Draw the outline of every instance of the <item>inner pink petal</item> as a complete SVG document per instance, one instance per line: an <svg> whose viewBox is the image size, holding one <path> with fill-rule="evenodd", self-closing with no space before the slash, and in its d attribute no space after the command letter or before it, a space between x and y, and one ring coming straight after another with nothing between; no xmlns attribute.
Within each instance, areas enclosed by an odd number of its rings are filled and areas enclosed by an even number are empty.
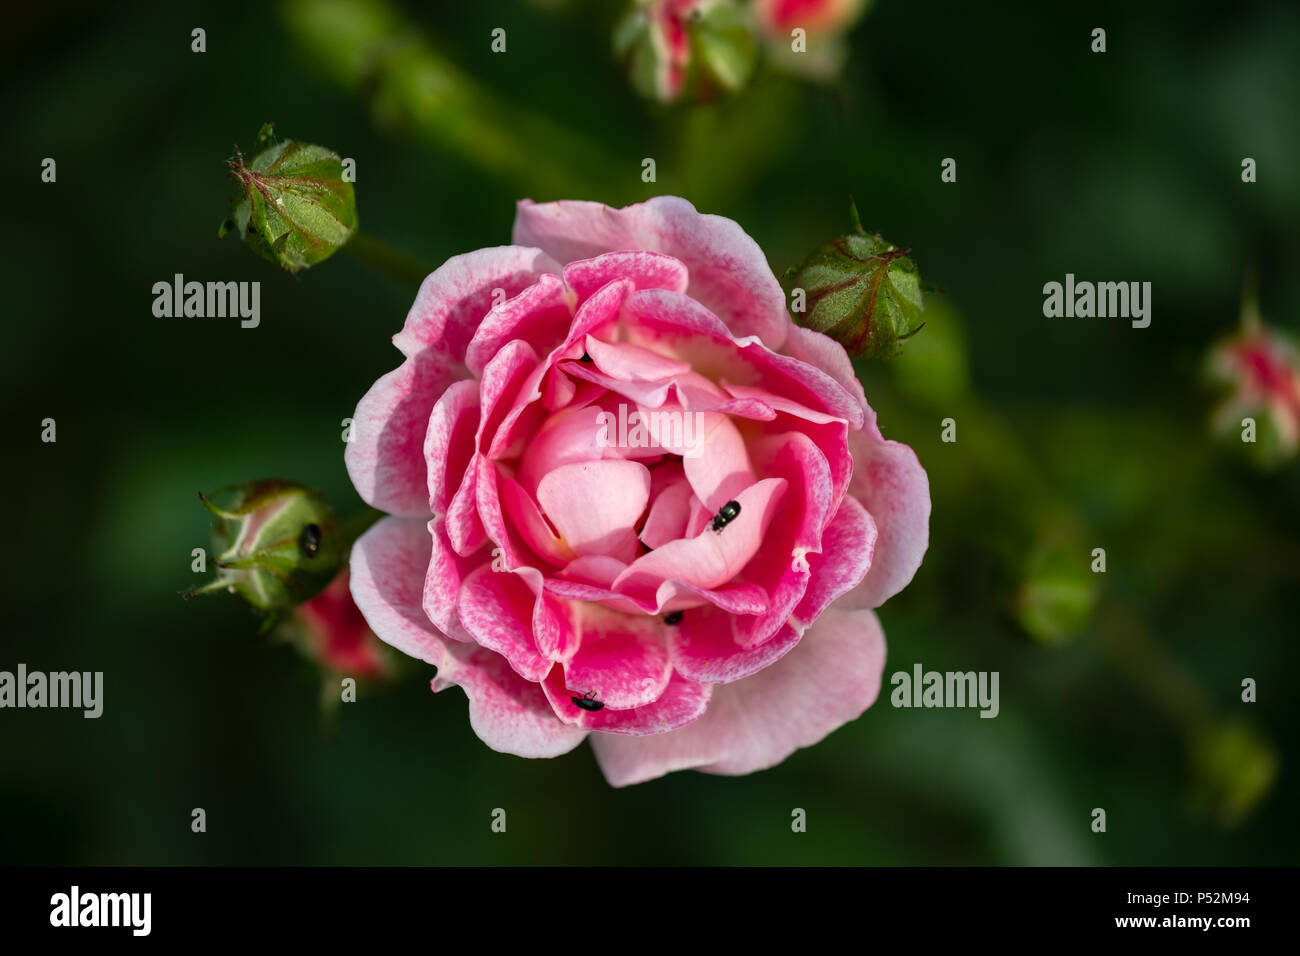
<svg viewBox="0 0 1300 956"><path fill-rule="evenodd" d="M608 555L591 554L578 557L570 562L560 573L566 579L580 582L596 587L608 589L613 582L626 567L626 563Z"/></svg>
<svg viewBox="0 0 1300 956"><path fill-rule="evenodd" d="M660 492L654 499L640 536L642 541L653 550L685 535L693 493L689 483L682 479Z"/></svg>
<svg viewBox="0 0 1300 956"><path fill-rule="evenodd" d="M550 417L527 445L520 461L519 481L527 491L535 491L546 474L566 464L601 459L603 450L599 442L602 407L590 405L582 408L563 410Z"/></svg>
<svg viewBox="0 0 1300 956"><path fill-rule="evenodd" d="M705 422L703 440L682 451L685 474L697 496L709 510L715 512L728 501L734 499L741 490L754 484L755 476L744 440L730 417L711 413L700 413Z"/></svg>
<svg viewBox="0 0 1300 956"><path fill-rule="evenodd" d="M760 481L736 495L735 500L740 506L740 513L717 532L710 526L694 538L673 541L635 560L614 582L614 588L632 594L652 593L664 580L677 580L703 588L713 588L730 580L750 561L758 550L787 483L783 478L772 478Z"/></svg>
<svg viewBox="0 0 1300 956"><path fill-rule="evenodd" d="M650 475L646 467L638 462L612 459L563 465L544 476L538 486L538 501L563 538L577 554L604 554L630 562L638 550L634 526L645 509L649 497Z"/></svg>
<svg viewBox="0 0 1300 956"><path fill-rule="evenodd" d="M574 553L554 532L545 520L537 504L523 487L513 479L503 476L498 483L501 500L516 529L536 554L562 568L573 559Z"/></svg>
<svg viewBox="0 0 1300 956"><path fill-rule="evenodd" d="M692 370L689 364L632 344L605 342L589 334L585 341L586 351L599 369L607 374L626 381L644 382L657 381L688 373Z"/></svg>

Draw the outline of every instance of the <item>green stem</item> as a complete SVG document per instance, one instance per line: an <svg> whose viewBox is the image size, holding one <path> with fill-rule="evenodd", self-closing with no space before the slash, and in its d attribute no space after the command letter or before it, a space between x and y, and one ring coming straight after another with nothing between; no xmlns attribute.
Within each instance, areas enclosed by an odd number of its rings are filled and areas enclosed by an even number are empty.
<svg viewBox="0 0 1300 956"><path fill-rule="evenodd" d="M1177 664L1149 631L1138 615L1117 602L1104 602L1095 617L1095 630L1111 659L1119 668L1168 719L1182 729L1190 741L1210 725L1214 710L1205 693L1189 675Z"/></svg>
<svg viewBox="0 0 1300 956"><path fill-rule="evenodd" d="M365 232L358 230L343 248L355 258L377 271L403 282L419 286L423 280L432 270L425 267L421 262L394 246Z"/></svg>

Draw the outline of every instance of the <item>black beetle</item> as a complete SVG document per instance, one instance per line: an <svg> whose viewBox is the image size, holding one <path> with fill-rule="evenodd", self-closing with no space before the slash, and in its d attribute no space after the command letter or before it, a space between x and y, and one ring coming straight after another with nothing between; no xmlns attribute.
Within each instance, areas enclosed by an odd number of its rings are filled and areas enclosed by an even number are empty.
<svg viewBox="0 0 1300 956"><path fill-rule="evenodd" d="M299 547L307 558L315 557L319 551L321 543L321 530L318 525L312 523L303 528L299 540Z"/></svg>
<svg viewBox="0 0 1300 956"><path fill-rule="evenodd" d="M593 712L601 710L606 705L593 699L593 692L589 691L581 697L575 696L570 696L574 705L586 711Z"/></svg>
<svg viewBox="0 0 1300 956"><path fill-rule="evenodd" d="M741 510L740 504L736 500L731 500L724 504L717 514L712 518L711 527L714 532L719 532L740 514Z"/></svg>

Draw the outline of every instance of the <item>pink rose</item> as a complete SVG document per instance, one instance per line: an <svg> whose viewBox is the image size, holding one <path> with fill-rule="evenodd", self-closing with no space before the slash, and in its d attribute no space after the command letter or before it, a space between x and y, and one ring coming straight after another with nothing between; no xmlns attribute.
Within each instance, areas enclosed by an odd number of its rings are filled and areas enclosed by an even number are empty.
<svg viewBox="0 0 1300 956"><path fill-rule="evenodd" d="M909 583L927 547L929 507L927 476L909 447L883 439L842 346L791 322L781 289L757 244L731 219L700 214L682 198L663 197L619 210L592 202L519 203L512 244L454 257L426 279L395 343L406 360L372 387L357 408L345 462L364 500L389 513L357 542L352 554L352 592L373 631L392 646L438 667L433 690L459 684L469 697L472 728L493 749L532 758L565 754L589 735L608 782L619 787L685 768L736 775L771 766L862 713L878 695L886 649L874 608Z"/></svg>

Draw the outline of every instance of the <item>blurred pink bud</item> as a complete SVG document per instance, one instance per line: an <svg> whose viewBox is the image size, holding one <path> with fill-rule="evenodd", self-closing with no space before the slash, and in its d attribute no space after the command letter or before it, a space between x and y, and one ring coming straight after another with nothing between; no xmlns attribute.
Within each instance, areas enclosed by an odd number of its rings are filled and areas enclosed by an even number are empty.
<svg viewBox="0 0 1300 956"><path fill-rule="evenodd" d="M809 34L825 34L839 32L852 25L865 10L868 5L867 0L756 0L754 11L761 29L774 38L789 40L793 29L801 28Z"/></svg>
<svg viewBox="0 0 1300 956"><path fill-rule="evenodd" d="M324 591L293 611L294 624L303 651L330 671L363 679L383 679L389 676L391 669L384 655L383 645L373 633L351 597L349 569L345 566Z"/></svg>
<svg viewBox="0 0 1300 956"><path fill-rule="evenodd" d="M1293 339L1281 332L1264 326L1252 308L1248 308L1242 331L1216 344L1210 351L1207 366L1211 378L1229 391L1214 413L1212 427L1217 434L1234 438L1240 430L1243 440L1253 444L1254 457L1266 466L1274 466L1295 456L1300 443L1300 351ZM1255 434L1251 435L1243 423L1246 418L1255 419Z"/></svg>

